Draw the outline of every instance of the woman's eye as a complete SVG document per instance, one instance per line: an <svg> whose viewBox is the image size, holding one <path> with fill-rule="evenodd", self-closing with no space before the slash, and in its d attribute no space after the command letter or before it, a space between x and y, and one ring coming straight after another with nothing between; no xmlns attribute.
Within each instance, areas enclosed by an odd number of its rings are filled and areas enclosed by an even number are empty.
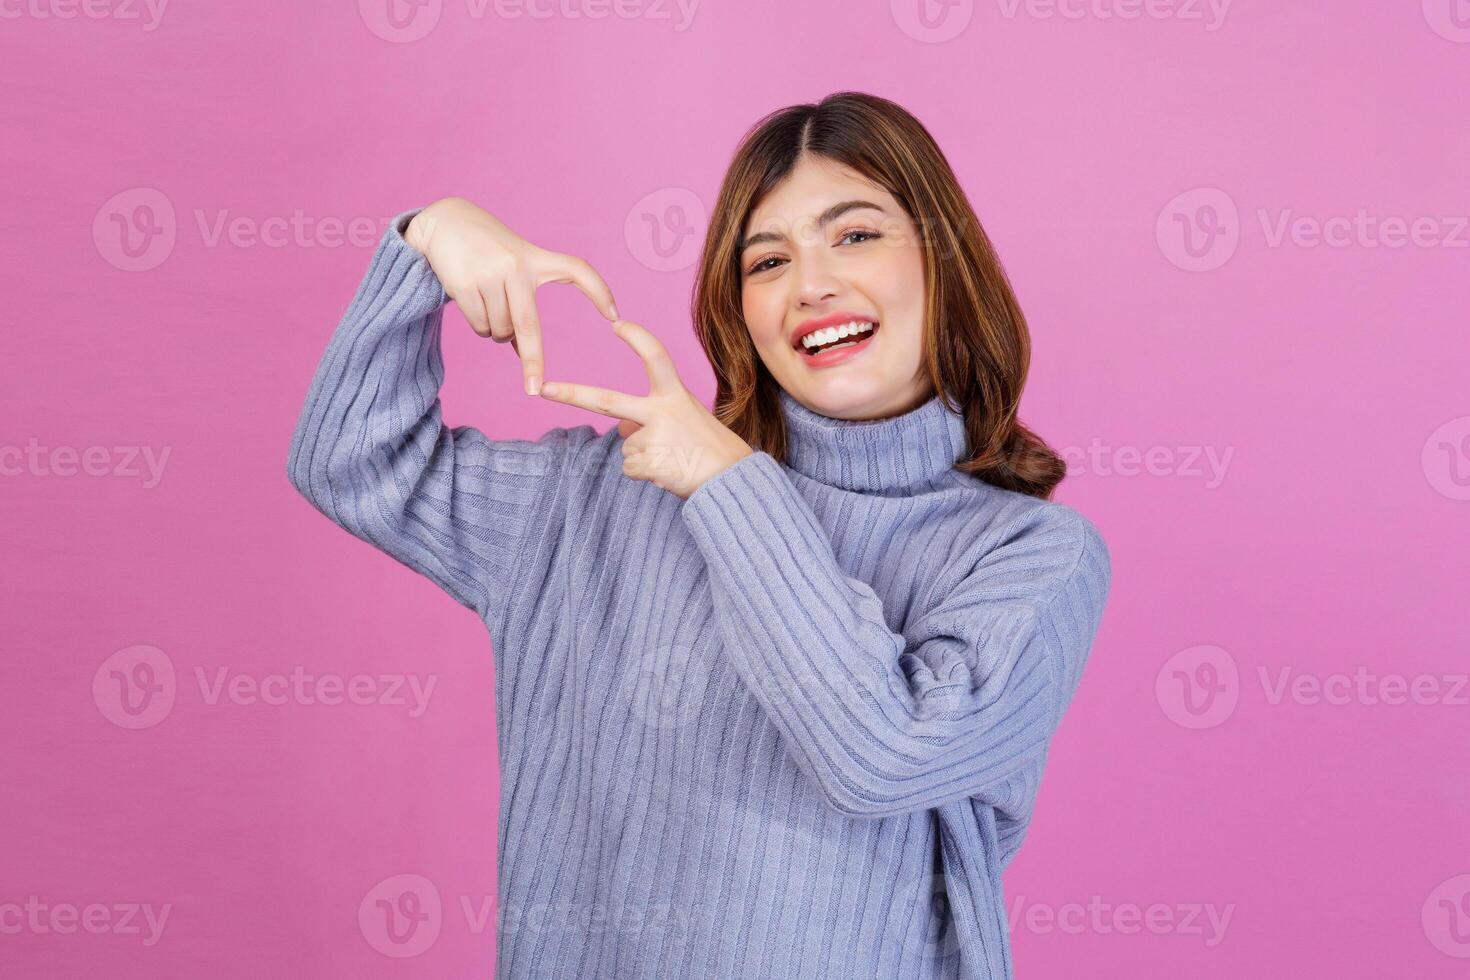
<svg viewBox="0 0 1470 980"><path fill-rule="evenodd" d="M881 238L882 234L862 229L854 229L844 233L838 240L839 244L846 243L855 236L862 236L851 244L861 244L869 240ZM760 261L749 267L746 271L746 275L752 275L767 271L775 266L769 263L781 263L782 259L775 257L770 257Z"/></svg>

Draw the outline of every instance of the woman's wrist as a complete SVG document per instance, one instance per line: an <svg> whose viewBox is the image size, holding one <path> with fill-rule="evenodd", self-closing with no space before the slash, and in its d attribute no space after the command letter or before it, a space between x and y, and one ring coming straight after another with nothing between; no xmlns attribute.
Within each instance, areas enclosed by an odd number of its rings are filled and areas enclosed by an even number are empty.
<svg viewBox="0 0 1470 980"><path fill-rule="evenodd" d="M427 257L433 230L438 223L446 219L449 212L458 207L469 203L462 198L448 197L433 202L422 209L411 219L404 233L404 237L410 246Z"/></svg>
<svg viewBox="0 0 1470 980"><path fill-rule="evenodd" d="M435 219L429 214L432 204L421 209L408 223L403 234L404 239L410 246L421 254L427 254L427 242L428 238L427 229L429 222Z"/></svg>

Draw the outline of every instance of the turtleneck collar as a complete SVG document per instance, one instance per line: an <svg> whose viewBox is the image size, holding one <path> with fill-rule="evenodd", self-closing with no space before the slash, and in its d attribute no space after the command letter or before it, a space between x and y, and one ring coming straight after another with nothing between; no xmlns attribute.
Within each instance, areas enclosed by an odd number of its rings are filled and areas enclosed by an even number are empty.
<svg viewBox="0 0 1470 980"><path fill-rule="evenodd" d="M908 412L877 420L857 421L832 418L807 409L784 389L779 389L779 400L788 435L787 467L832 487L865 492L891 492L917 488L950 471L966 453L967 443L963 416L947 408L936 394Z"/></svg>

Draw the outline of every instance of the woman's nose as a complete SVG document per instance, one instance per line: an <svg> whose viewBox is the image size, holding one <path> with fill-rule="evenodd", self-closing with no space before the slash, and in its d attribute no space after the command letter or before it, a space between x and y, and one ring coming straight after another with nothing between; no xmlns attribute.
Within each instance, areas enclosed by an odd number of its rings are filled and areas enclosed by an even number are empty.
<svg viewBox="0 0 1470 980"><path fill-rule="evenodd" d="M821 306L842 293L841 283L818 262L803 262L796 279L799 305L804 307Z"/></svg>

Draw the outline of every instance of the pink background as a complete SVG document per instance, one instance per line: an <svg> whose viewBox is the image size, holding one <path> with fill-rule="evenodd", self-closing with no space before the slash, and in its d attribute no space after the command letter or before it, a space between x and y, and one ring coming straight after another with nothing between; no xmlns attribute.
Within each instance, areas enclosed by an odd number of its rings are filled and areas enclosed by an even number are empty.
<svg viewBox="0 0 1470 980"><path fill-rule="evenodd" d="M326 521L287 484L286 448L313 369L390 215L452 193L475 199L539 245L588 257L612 285L621 311L663 337L691 387L708 399L713 379L687 324L693 258L723 169L741 132L767 110L851 87L887 95L915 111L944 147L1002 255L1033 327L1034 361L1022 416L1077 466L1057 495L1098 523L1113 550L1114 591L1080 694L1058 734L1029 841L1005 877L1019 977L1463 977L1470 968L1466 551L1470 551L1470 239L1464 94L1470 81L1470 2L1323 0L1131 7L1126 0L1075 0L1065 8L991 0L920 10L918 2L699 3L688 23L673 2L562 0L482 8L472 0L432 0L398 31L380 3L169 4L155 21L146 7L31 0L3 9L4 316L0 446L5 531L0 692L0 973L8 977L480 977L492 975L497 795L491 656L482 624L433 585ZM607 419L524 396L510 348L479 341L453 309L447 316L445 418L505 437ZM541 290L550 376L642 391L639 363L568 286ZM437 934L399 958L358 908L420 875L442 900ZM297 668L385 695L360 704L218 694L219 676L259 685ZM1356 217L1419 222L1404 244L1337 222L1333 246L1277 222ZM119 700L113 669L146 680L158 686L144 717ZM405 674L434 685L423 712L383 701ZM47 907L37 920L4 908L34 896ZM130 905L169 914L156 937ZM90 904L93 928L65 928Z"/></svg>

